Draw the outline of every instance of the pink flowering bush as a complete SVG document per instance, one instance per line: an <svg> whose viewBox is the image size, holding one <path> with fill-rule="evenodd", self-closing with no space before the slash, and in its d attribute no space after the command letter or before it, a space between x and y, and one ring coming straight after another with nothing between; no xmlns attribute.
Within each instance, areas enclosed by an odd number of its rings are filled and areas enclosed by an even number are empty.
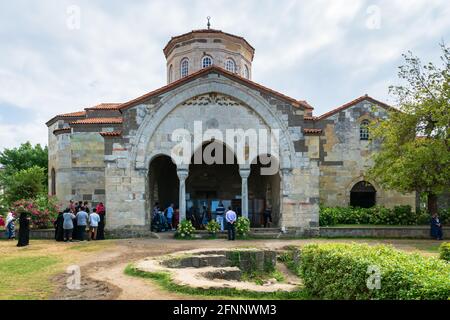
<svg viewBox="0 0 450 320"><path fill-rule="evenodd" d="M56 219L59 209L55 198L49 197L45 195L38 195L35 199L29 200L24 199L17 201L13 204L13 212L18 219L20 214L24 212L28 214L31 219L31 228L44 229L52 227L52 222Z"/></svg>

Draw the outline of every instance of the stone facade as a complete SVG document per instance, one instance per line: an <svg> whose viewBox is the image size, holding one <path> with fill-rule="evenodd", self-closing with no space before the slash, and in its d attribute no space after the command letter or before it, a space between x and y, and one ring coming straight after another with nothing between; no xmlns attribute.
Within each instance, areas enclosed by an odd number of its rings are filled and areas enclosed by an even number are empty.
<svg viewBox="0 0 450 320"><path fill-rule="evenodd" d="M223 197L236 201L243 216L251 215L259 201L264 205L271 205L275 225L297 235L318 235L319 205L344 206L349 204L350 191L356 183L365 179L365 173L371 164L370 156L378 147L360 140L359 132L361 120L387 117L390 107L367 96L358 99L318 118L312 116L312 108L307 102L295 100L226 70L220 65L198 71L167 86L122 104L104 104L75 113L56 116L47 123L49 130L49 187L62 202L85 200L93 204L104 202L107 208L107 229L114 234L146 235L150 229L152 205L163 196L179 205L181 219L185 217L192 194L213 194L217 198ZM225 139L228 129L256 130L263 129L279 133L279 150L274 156L279 170L271 176L263 177L255 173L254 160L263 154L244 154L244 160L235 167L219 167L216 176L223 172L220 187L212 187L214 178L195 178L197 183L192 182L194 170L188 161L155 166L157 159L173 159L179 143L172 135L175 130L182 129L194 134L196 121L202 121L202 135L208 130L216 130L214 135L204 135L192 142L189 157L206 144L214 141L234 150L231 142ZM194 56L203 50L211 56L229 50L249 64L254 55L252 49L244 39L215 31L210 33L204 30L171 39L165 50L169 65L184 55L187 47ZM374 184L377 192L377 204L390 205L409 204L415 209L415 194L403 195L393 192L386 192ZM155 172L155 168L163 169L171 172Z"/></svg>

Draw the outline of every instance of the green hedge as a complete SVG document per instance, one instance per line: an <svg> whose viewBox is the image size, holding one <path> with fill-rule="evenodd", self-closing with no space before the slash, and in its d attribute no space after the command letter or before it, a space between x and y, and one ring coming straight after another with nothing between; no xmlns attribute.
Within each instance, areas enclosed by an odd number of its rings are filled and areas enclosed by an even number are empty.
<svg viewBox="0 0 450 320"><path fill-rule="evenodd" d="M450 262L450 243L444 243L440 246L439 250L440 254L440 259L445 260Z"/></svg>
<svg viewBox="0 0 450 320"><path fill-rule="evenodd" d="M370 208L336 207L321 207L320 212L320 226L331 226L341 224L358 224L381 225L428 225L430 222L430 215L425 212L412 212L411 206L397 206L391 209L380 206ZM440 213L440 218L443 224L450 222L450 210L442 210Z"/></svg>
<svg viewBox="0 0 450 320"><path fill-rule="evenodd" d="M417 254L407 254L384 245L374 246L355 244L315 244L305 246L301 251L298 269L302 276L305 287L311 295L323 299L379 299L412 300L418 299L441 300L450 298L450 265L440 259L424 257ZM369 277L368 270L369 266L377 266L381 274L381 289L368 290L367 281ZM297 266L291 266L294 270Z"/></svg>

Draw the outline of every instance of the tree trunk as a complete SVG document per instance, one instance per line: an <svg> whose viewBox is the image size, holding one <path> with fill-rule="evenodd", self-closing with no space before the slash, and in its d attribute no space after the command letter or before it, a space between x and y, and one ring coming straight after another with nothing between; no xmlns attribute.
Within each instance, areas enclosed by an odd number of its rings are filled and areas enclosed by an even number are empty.
<svg viewBox="0 0 450 320"><path fill-rule="evenodd" d="M428 212L432 215L438 212L438 206L437 201L438 199L436 194L430 192L430 193L427 194L427 200Z"/></svg>

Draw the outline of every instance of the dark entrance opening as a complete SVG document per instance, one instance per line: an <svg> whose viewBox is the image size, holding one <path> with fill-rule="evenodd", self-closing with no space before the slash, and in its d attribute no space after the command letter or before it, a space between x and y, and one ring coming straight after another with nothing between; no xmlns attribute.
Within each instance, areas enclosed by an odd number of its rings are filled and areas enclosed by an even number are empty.
<svg viewBox="0 0 450 320"><path fill-rule="evenodd" d="M260 155L251 165L251 173L248 180L249 204L249 218L251 223L251 227L256 228L264 227L264 212L266 209L270 209L272 214L272 220L271 227L277 227L279 224L280 211L279 213L280 203L280 187L279 162L275 157L268 155Z"/></svg>
<svg viewBox="0 0 450 320"><path fill-rule="evenodd" d="M241 214L241 178L239 172L239 167L233 152L226 147L222 142L216 141L211 141L206 143L194 153L191 160L191 164L189 168L189 175L186 181L186 202L187 218L190 218L196 228L200 228L204 227L207 221L215 218L215 212L220 200L225 207L231 206L238 215ZM212 163L204 157L204 155L212 155L216 161ZM204 207L206 207L207 213L207 219L204 219L205 214Z"/></svg>
<svg viewBox="0 0 450 320"><path fill-rule="evenodd" d="M353 207L370 208L376 205L376 190L370 183L365 181L358 182L352 189L350 196L350 205Z"/></svg>
<svg viewBox="0 0 450 320"><path fill-rule="evenodd" d="M176 166L169 156L162 155L153 159L150 165L149 176L149 199L151 208L158 202L162 210L168 207L172 202L178 207L179 197L179 179L178 179Z"/></svg>

